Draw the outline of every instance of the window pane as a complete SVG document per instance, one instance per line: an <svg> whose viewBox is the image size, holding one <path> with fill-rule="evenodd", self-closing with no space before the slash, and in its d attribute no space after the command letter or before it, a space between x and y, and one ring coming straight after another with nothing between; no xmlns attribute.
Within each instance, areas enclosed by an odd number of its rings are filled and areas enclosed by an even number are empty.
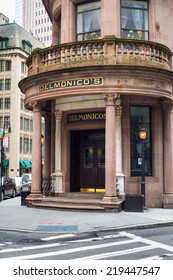
<svg viewBox="0 0 173 280"><path fill-rule="evenodd" d="M100 18L100 1L97 1L97 2L81 5L78 6L77 11L78 9L77 16L77 40L84 40L95 39L100 38L100 25L101 27Z"/></svg>
<svg viewBox="0 0 173 280"><path fill-rule="evenodd" d="M93 168L93 147L84 147L83 150L83 162L82 160L83 164L83 168L88 168L86 169L91 168Z"/></svg>
<svg viewBox="0 0 173 280"><path fill-rule="evenodd" d="M142 106L131 106L131 114L130 118L131 130L130 135L131 133L131 176L140 176L141 174L141 167L142 149L142 145L141 141L139 137L139 132L141 128L145 128L147 132L147 137L145 141L145 175L151 176L152 175L151 156L151 115L150 111L151 111L150 107Z"/></svg>
<svg viewBox="0 0 173 280"><path fill-rule="evenodd" d="M125 38L134 38L139 39L148 40L148 16L147 1L122 1L121 4L121 36Z"/></svg>
<svg viewBox="0 0 173 280"><path fill-rule="evenodd" d="M4 61L2 60L0 60L0 71L4 71Z"/></svg>
<svg viewBox="0 0 173 280"><path fill-rule="evenodd" d="M147 9L147 7L148 1L141 1L127 0L122 0L121 3L122 6L132 7L136 8L140 8Z"/></svg>
<svg viewBox="0 0 173 280"><path fill-rule="evenodd" d="M7 59L6 64L6 71L11 71L11 61L8 61Z"/></svg>

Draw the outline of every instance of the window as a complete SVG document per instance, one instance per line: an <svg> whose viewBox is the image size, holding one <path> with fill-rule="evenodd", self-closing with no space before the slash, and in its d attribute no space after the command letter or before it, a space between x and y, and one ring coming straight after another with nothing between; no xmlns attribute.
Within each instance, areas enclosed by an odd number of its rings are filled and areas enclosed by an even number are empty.
<svg viewBox="0 0 173 280"><path fill-rule="evenodd" d="M3 98L0 98L0 109L3 109Z"/></svg>
<svg viewBox="0 0 173 280"><path fill-rule="evenodd" d="M81 40L85 40L94 39L100 38L101 33L100 30L101 30L100 25L101 27L100 20L100 1L96 1L94 2L78 5L77 8L77 41Z"/></svg>
<svg viewBox="0 0 173 280"><path fill-rule="evenodd" d="M23 130L23 117L20 117L20 130Z"/></svg>
<svg viewBox="0 0 173 280"><path fill-rule="evenodd" d="M25 131L29 131L29 119L25 119L24 117L24 129Z"/></svg>
<svg viewBox="0 0 173 280"><path fill-rule="evenodd" d="M20 99L20 109L23 110L24 108L24 100L22 99Z"/></svg>
<svg viewBox="0 0 173 280"><path fill-rule="evenodd" d="M8 40L10 40L6 37L1 37L0 35L0 49L4 49L8 47Z"/></svg>
<svg viewBox="0 0 173 280"><path fill-rule="evenodd" d="M33 120L30 120L30 131L33 132Z"/></svg>
<svg viewBox="0 0 173 280"><path fill-rule="evenodd" d="M25 153L28 153L29 151L29 139L28 138L24 138L23 141L23 146L24 144L23 149L24 154Z"/></svg>
<svg viewBox="0 0 173 280"><path fill-rule="evenodd" d="M11 61L10 60L6 60L5 67L6 67L5 70L7 71L11 71Z"/></svg>
<svg viewBox="0 0 173 280"><path fill-rule="evenodd" d="M151 165L152 160L151 155L152 155L151 146L151 108L147 106L131 106L130 125L131 147L131 176L140 176L141 174L141 166L142 150L142 146L141 141L139 137L139 132L141 128L145 128L147 132L147 137L145 141L145 175L151 176L152 174L152 163Z"/></svg>
<svg viewBox="0 0 173 280"><path fill-rule="evenodd" d="M22 153L23 149L22 150L23 146L23 140L21 136L20 138L20 153Z"/></svg>
<svg viewBox="0 0 173 280"><path fill-rule="evenodd" d="M32 45L29 41L23 40L22 41L23 48L27 53L31 54L32 50Z"/></svg>
<svg viewBox="0 0 173 280"><path fill-rule="evenodd" d="M3 129L3 117L0 117L0 128Z"/></svg>
<svg viewBox="0 0 173 280"><path fill-rule="evenodd" d="M121 37L125 38L129 38L148 40L148 1L127 0L121 0Z"/></svg>
<svg viewBox="0 0 173 280"><path fill-rule="evenodd" d="M10 98L5 98L5 109L10 109Z"/></svg>
<svg viewBox="0 0 173 280"><path fill-rule="evenodd" d="M29 151L31 155L32 151L32 139L30 139L30 151Z"/></svg>
<svg viewBox="0 0 173 280"><path fill-rule="evenodd" d="M4 90L4 80L2 79L0 79L0 91Z"/></svg>
<svg viewBox="0 0 173 280"><path fill-rule="evenodd" d="M11 79L5 79L5 90L11 90Z"/></svg>
<svg viewBox="0 0 173 280"><path fill-rule="evenodd" d="M1 72L4 71L4 60L0 60L0 70Z"/></svg>

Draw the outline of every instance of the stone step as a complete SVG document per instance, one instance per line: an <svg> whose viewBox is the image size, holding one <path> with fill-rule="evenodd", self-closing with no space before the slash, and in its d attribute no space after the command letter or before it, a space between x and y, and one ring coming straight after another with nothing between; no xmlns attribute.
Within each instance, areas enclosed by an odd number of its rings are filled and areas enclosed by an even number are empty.
<svg viewBox="0 0 173 280"><path fill-rule="evenodd" d="M74 204L69 204L59 203L61 204L55 203L57 204L53 203L33 202L32 205L32 207L48 209L59 210L78 210L99 211L103 211L104 213L104 208L100 206L92 205Z"/></svg>

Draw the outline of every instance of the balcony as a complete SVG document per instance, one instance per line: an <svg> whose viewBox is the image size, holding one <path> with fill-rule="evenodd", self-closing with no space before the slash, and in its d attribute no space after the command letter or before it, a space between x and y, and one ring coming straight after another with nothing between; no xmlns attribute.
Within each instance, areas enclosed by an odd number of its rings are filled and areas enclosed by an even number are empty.
<svg viewBox="0 0 173 280"><path fill-rule="evenodd" d="M28 58L27 63L29 70L28 75L31 76L40 73L56 70L66 69L91 66L98 65L96 66L119 65L126 65L151 67L168 70L172 71L172 52L169 48L164 45L155 42L132 39L127 39L117 38L114 36L107 36L103 39L99 39L76 42L67 43L54 46L43 49L35 49L30 57Z"/></svg>

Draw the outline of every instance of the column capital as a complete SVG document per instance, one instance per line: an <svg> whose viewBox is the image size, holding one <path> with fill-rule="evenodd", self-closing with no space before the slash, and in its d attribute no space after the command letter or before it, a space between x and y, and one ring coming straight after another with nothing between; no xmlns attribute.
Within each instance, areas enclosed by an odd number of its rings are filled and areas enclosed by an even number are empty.
<svg viewBox="0 0 173 280"><path fill-rule="evenodd" d="M60 110L56 110L55 112L55 116L56 120L57 120L61 121L62 117L62 112Z"/></svg>
<svg viewBox="0 0 173 280"><path fill-rule="evenodd" d="M30 103L29 101L29 105L33 110L33 112L40 112L41 111L41 107L39 103L35 101L31 101Z"/></svg>
<svg viewBox="0 0 173 280"><path fill-rule="evenodd" d="M122 106L118 105L115 105L115 114L121 116L122 114Z"/></svg>
<svg viewBox="0 0 173 280"><path fill-rule="evenodd" d="M161 105L162 103L162 109L164 113L169 112L171 112L173 107L173 100L166 100L162 101Z"/></svg>
<svg viewBox="0 0 173 280"><path fill-rule="evenodd" d="M106 105L107 106L115 106L115 101L117 97L117 94L106 94L105 96L104 94L104 98Z"/></svg>

